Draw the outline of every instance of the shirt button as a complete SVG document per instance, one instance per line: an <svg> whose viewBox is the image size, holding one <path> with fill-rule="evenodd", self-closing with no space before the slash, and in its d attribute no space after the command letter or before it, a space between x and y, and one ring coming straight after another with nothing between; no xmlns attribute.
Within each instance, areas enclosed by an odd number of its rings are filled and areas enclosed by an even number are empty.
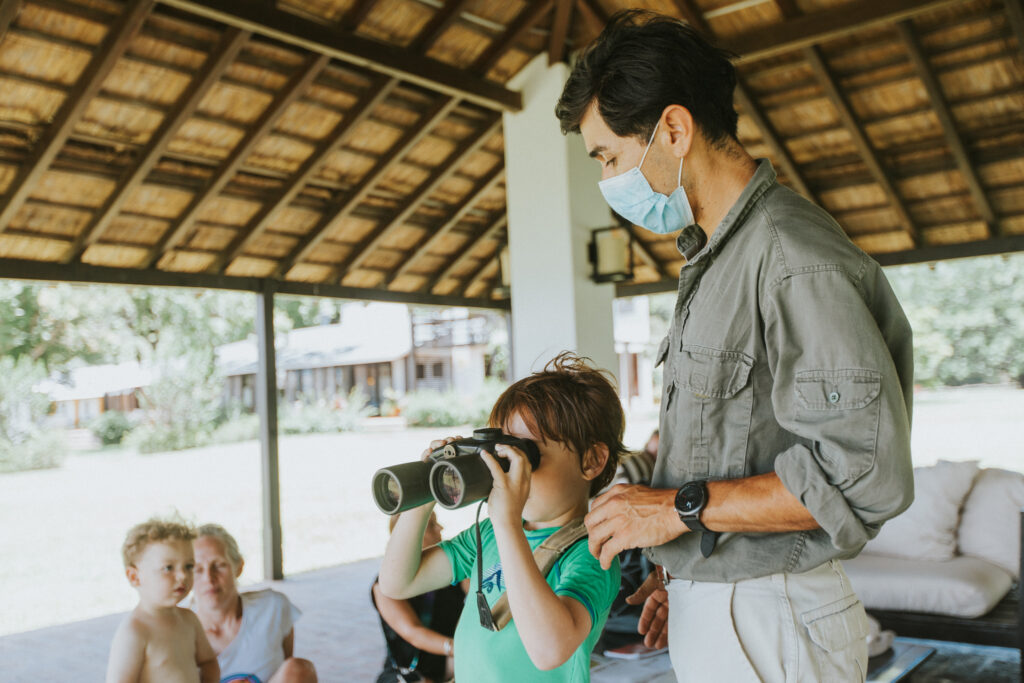
<svg viewBox="0 0 1024 683"><path fill-rule="evenodd" d="M828 401L833 404L838 403L840 399L840 394L836 391L831 391L828 396Z"/></svg>

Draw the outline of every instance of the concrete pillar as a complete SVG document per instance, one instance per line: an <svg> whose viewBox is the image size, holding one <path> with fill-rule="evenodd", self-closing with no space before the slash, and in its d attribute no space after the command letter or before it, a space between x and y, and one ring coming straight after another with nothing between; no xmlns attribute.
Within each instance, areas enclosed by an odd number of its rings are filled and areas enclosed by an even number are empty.
<svg viewBox="0 0 1024 683"><path fill-rule="evenodd" d="M570 69L562 63L547 66L547 55L539 55L509 83L510 88L522 91L524 107L520 112L504 114L504 128L511 283L511 312L512 380L519 379L540 368L561 350L571 350L593 359L600 367L618 373L612 318L613 284L595 284L589 279L590 266L586 253L591 229L613 224L612 216L598 188L601 168L588 156L580 135L563 136L553 112Z"/></svg>

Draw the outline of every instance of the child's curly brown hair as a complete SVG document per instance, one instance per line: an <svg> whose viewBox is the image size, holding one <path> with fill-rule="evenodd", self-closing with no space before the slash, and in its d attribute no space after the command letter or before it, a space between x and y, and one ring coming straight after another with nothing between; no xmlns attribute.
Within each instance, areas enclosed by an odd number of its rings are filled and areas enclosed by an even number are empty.
<svg viewBox="0 0 1024 683"><path fill-rule="evenodd" d="M122 557L125 568L132 566L147 546L153 543L170 540L193 541L197 536L195 527L179 518L162 519L158 518L153 518L134 526L127 533L122 549Z"/></svg>
<svg viewBox="0 0 1024 683"><path fill-rule="evenodd" d="M491 426L502 427L518 412L532 432L548 441L560 442L578 454L582 471L584 453L597 444L604 444L608 450L608 459L601 473L591 482L590 495L594 496L614 478L620 456L627 451L622 442L625 420L621 403L607 371L593 366L591 360L564 350L548 363L544 369L516 382L503 392L492 409L489 420Z"/></svg>

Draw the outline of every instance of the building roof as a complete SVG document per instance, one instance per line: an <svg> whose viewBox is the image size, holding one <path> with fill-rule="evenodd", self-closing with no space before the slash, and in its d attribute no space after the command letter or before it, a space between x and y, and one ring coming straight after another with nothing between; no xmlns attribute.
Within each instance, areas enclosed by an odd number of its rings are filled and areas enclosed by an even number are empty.
<svg viewBox="0 0 1024 683"><path fill-rule="evenodd" d="M519 109L522 95L506 85L538 53L559 61L594 37L612 12L634 4L624 0L151 0L8 0L0 9L0 276L261 288L354 297L496 305L497 255L506 238L502 112ZM771 158L783 181L827 208L856 243L886 264L1024 249L1024 11L1017 0L649 0L643 5L684 18L738 55L740 139L753 155ZM672 288L681 260L672 240L637 230L637 281L619 292Z"/></svg>
<svg viewBox="0 0 1024 683"><path fill-rule="evenodd" d="M101 398L107 395L114 395L129 392L141 387L148 386L156 377L155 369L136 362L123 362L125 363L78 367L69 372L66 381L58 381L54 379L47 379L36 385L35 390L48 396L54 401L65 401Z"/></svg>

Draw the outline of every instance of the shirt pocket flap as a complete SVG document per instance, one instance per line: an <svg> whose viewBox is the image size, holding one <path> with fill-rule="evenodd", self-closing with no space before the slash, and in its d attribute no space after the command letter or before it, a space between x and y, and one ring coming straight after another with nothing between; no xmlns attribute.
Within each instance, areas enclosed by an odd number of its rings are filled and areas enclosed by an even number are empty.
<svg viewBox="0 0 1024 683"><path fill-rule="evenodd" d="M859 599L854 595L850 595L840 600L803 614L802 619L812 640L819 646L829 652L841 651L857 640L866 639L869 631L867 620Z"/></svg>
<svg viewBox="0 0 1024 683"><path fill-rule="evenodd" d="M676 372L678 383L684 388L700 397L723 399L731 398L746 385L753 365L753 359L738 351L727 351L697 346L683 346Z"/></svg>
<svg viewBox="0 0 1024 683"><path fill-rule="evenodd" d="M656 354L655 368L661 365L666 359L670 343L670 335L666 335L661 341Z"/></svg>
<svg viewBox="0 0 1024 683"><path fill-rule="evenodd" d="M796 376L796 390L800 401L804 408L811 410L838 410L863 408L879 395L882 374L873 370L847 369L834 371L812 371L798 372Z"/></svg>

